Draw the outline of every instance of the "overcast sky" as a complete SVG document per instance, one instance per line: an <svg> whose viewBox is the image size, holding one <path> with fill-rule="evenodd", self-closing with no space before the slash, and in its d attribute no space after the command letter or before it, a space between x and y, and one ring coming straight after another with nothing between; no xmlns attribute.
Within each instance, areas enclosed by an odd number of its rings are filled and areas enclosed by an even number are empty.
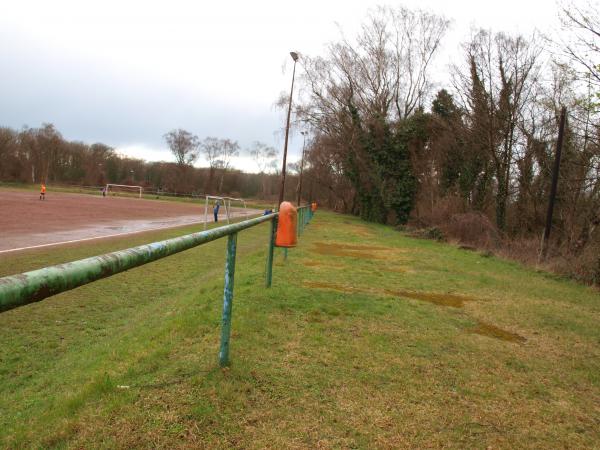
<svg viewBox="0 0 600 450"><path fill-rule="evenodd" d="M43 122L53 123L65 138L89 143L102 142L115 147L119 152L148 160L172 160L161 136L172 128L185 128L201 137L212 136L237 140L244 149L257 139L281 149L284 114L272 107L280 92L289 90L292 66L288 51L295 50L311 55L321 54L326 43L339 37L338 24L348 36L354 34L369 8L382 4L399 5L395 2L338 0L270 1L129 1L121 0L53 1L0 0L0 125L21 128L24 124L35 128ZM511 0L493 1L471 0L408 0L400 3L409 7L421 7L444 15L454 21L438 65L442 69L452 58L457 58L459 44L468 37L473 26L530 34L535 28L546 31L558 26L555 0ZM292 136L290 161L296 160L301 146L300 136ZM254 170L250 158L244 157L235 162L240 169ZM437 77L442 84L445 80L441 69Z"/></svg>

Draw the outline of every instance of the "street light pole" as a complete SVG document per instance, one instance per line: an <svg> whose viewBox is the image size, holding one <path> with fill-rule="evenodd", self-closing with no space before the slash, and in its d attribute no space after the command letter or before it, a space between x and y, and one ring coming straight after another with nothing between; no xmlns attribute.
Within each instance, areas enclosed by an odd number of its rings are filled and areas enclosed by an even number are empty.
<svg viewBox="0 0 600 450"><path fill-rule="evenodd" d="M294 61L293 74L288 109L287 120L285 134L285 138L283 158L282 172L280 189L279 196L278 207L283 202L284 198L285 181L286 171L286 166L288 143L290 122L292 101L294 83L295 75L295 71L296 63L298 59L298 54L295 52L289 52Z"/></svg>
<svg viewBox="0 0 600 450"><path fill-rule="evenodd" d="M303 171L305 152L305 147L307 131L300 131L303 136L303 145L300 170L299 176L298 191L297 206L301 206L302 184Z"/></svg>

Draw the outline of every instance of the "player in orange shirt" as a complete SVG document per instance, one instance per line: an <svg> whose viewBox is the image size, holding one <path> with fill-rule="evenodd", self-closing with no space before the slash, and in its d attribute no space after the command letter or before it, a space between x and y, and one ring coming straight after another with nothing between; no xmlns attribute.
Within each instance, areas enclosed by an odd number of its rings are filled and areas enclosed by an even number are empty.
<svg viewBox="0 0 600 450"><path fill-rule="evenodd" d="M45 184L42 183L41 185L40 196L40 200L45 200L46 187Z"/></svg>

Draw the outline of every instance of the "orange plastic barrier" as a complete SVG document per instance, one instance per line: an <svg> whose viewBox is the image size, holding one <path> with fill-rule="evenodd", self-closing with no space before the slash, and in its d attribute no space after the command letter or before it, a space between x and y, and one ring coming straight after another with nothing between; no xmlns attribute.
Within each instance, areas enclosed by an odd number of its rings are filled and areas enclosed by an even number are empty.
<svg viewBox="0 0 600 450"><path fill-rule="evenodd" d="M314 212L317 210L317 202L312 202L311 205L311 211Z"/></svg>
<svg viewBox="0 0 600 450"><path fill-rule="evenodd" d="M286 247L288 248L297 246L297 209L289 202L282 202L279 211L278 224L276 236L275 245L279 247Z"/></svg>

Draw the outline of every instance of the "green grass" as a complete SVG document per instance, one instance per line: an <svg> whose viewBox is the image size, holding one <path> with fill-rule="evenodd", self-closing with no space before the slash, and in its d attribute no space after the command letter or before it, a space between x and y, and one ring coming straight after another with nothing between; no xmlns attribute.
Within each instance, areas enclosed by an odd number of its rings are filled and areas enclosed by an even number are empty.
<svg viewBox="0 0 600 450"><path fill-rule="evenodd" d="M263 288L268 224L239 233L230 368L221 371L217 364L226 240L220 240L36 303L0 314L0 446L12 448L397 448L447 447L462 448L600 448L600 295L593 289L509 262L432 241L414 240L383 226L362 223L356 219L319 211L285 262L278 250L272 289ZM0 260L0 276L174 236L199 228L190 227L49 250L21 253Z"/></svg>

